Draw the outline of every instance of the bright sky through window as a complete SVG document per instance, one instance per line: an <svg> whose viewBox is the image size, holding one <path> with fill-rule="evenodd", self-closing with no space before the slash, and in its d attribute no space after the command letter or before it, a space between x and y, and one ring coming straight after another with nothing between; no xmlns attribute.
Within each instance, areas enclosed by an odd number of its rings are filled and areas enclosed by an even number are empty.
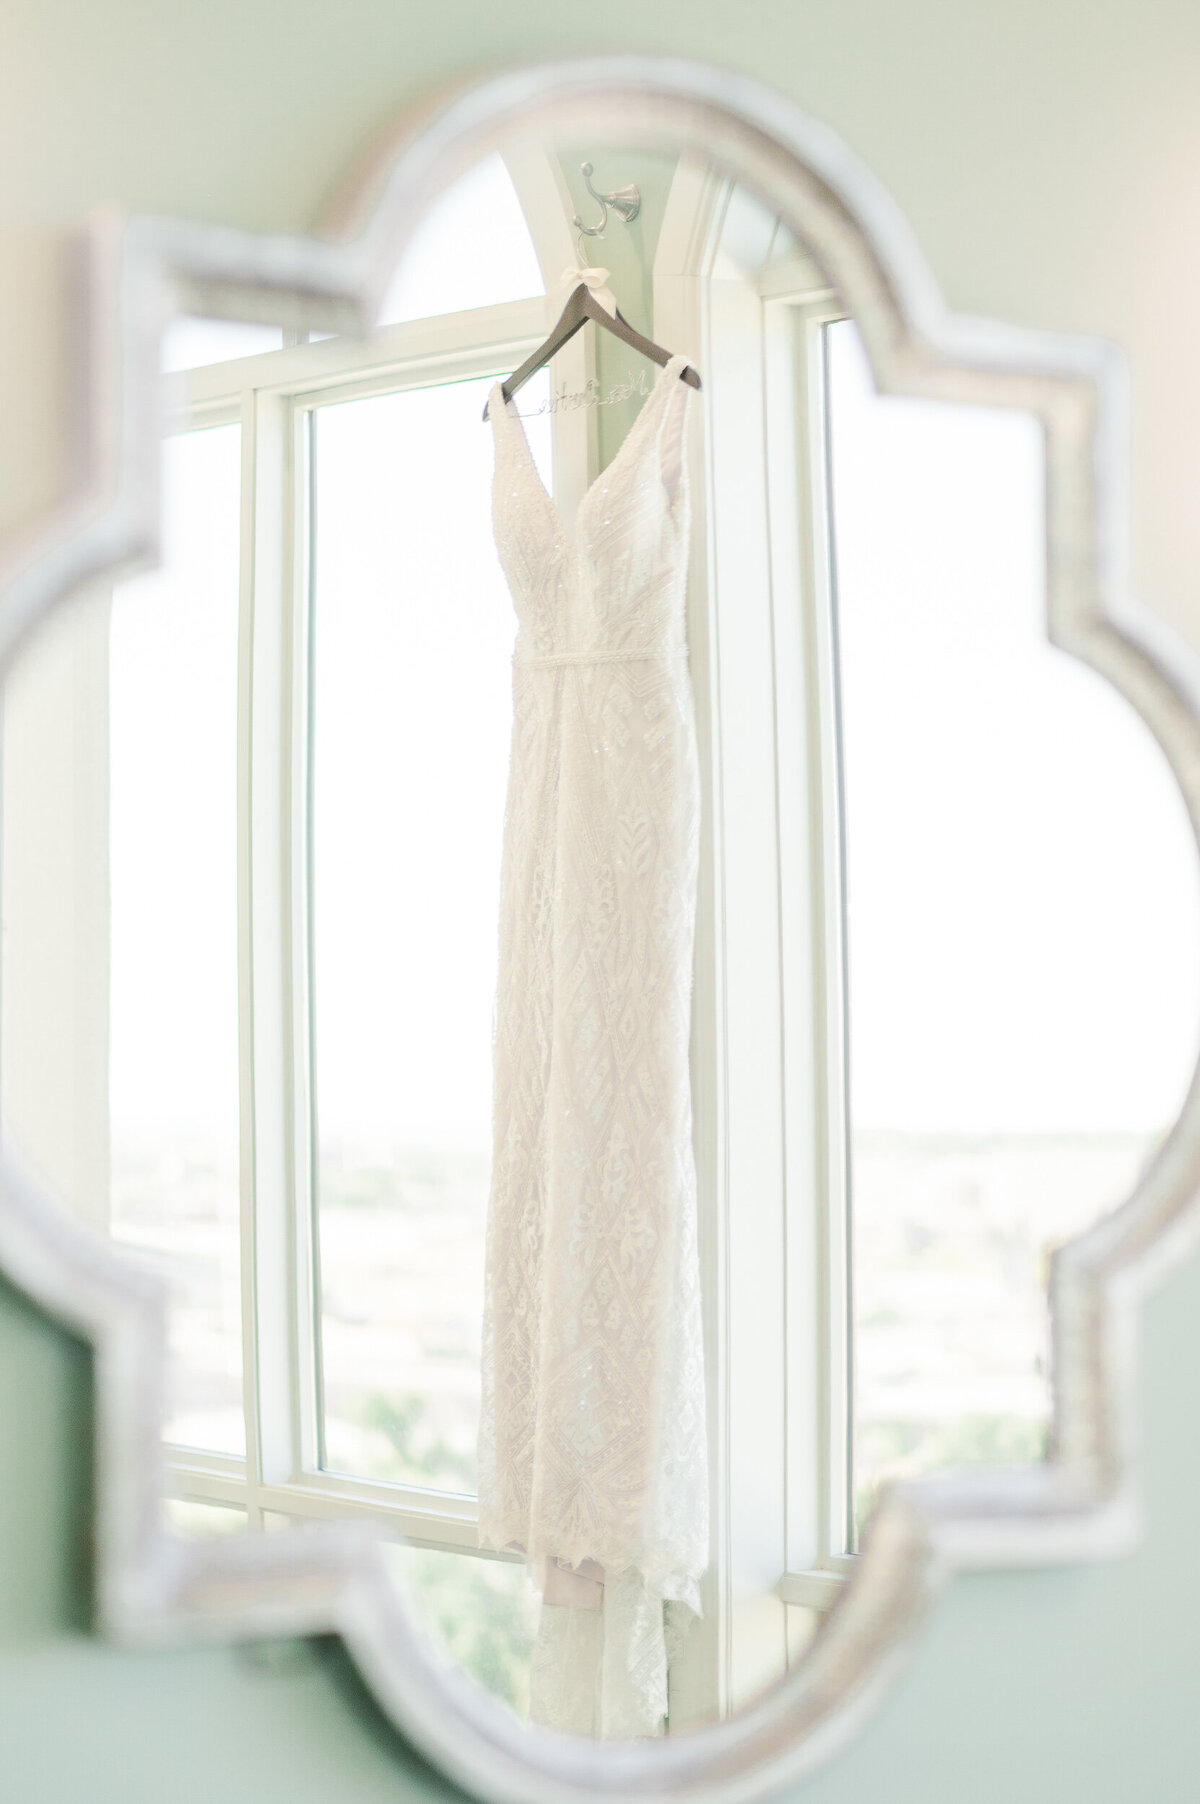
<svg viewBox="0 0 1200 1804"><path fill-rule="evenodd" d="M1183 1095L1193 1061L1200 976L1193 925L1199 901L1195 855L1179 795L1141 721L1099 677L1047 644L1044 622L1041 442L1028 415L875 395L855 328L844 322L827 329L835 553L843 719L848 943L855 1513L861 1519L880 1481L976 1460L1023 1461L1043 1456L1050 1413L1046 1284L1048 1251L1124 1198Z"/></svg>
<svg viewBox="0 0 1200 1804"><path fill-rule="evenodd" d="M420 224L396 274L382 310L380 323L398 322L486 306L542 294L545 286L524 211L502 158L495 153L473 167L451 187Z"/></svg>
<svg viewBox="0 0 1200 1804"><path fill-rule="evenodd" d="M1200 880L1181 798L1147 729L1111 687L1045 640L1041 450L1036 422L1022 414L875 395L856 330L847 323L829 329L832 445L845 755L852 1119L857 1127L959 1132L1161 1130L1181 1103L1195 1057L1200 995Z"/></svg>
<svg viewBox="0 0 1200 1804"><path fill-rule="evenodd" d="M492 1056L501 848L511 725L511 657L517 622L491 536L492 432L480 422L490 377L322 406L314 415L313 960L326 1465L336 1469L461 1491L473 1490L485 1212L490 1164ZM527 422L543 481L551 484L549 415ZM549 392L544 375L525 390L532 410Z"/></svg>

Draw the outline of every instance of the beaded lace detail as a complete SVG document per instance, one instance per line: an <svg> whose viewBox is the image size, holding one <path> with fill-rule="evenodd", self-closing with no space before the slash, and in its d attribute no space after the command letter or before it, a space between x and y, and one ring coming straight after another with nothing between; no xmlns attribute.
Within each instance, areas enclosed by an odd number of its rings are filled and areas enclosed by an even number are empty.
<svg viewBox="0 0 1200 1804"><path fill-rule="evenodd" d="M697 1608L708 1546L705 1408L688 1053L699 823L699 782L684 619L689 517L683 435L689 394L680 356L668 363L617 456L581 501L573 544L537 473L516 409L493 390L495 534L520 623L514 663L514 723L503 862L495 1055L494 1152L487 1246L479 1475L481 1543L523 1549L530 1561L595 1562L606 1574L600 1613L545 1604L534 1670L533 1715L558 1727L619 1736L658 1734L666 1708L665 1599Z"/></svg>

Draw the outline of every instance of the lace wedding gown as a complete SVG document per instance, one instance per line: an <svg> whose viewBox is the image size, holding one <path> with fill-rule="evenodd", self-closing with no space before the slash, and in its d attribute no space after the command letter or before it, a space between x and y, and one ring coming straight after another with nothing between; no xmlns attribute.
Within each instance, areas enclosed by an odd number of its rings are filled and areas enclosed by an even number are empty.
<svg viewBox="0 0 1200 1804"><path fill-rule="evenodd" d="M538 476L516 408L493 389L496 541L520 622L514 660L514 722L503 862L495 1054L494 1157L487 1244L479 1476L481 1544L521 1550L542 1569L543 1605L533 1673L531 1716L560 1729L622 1738L660 1733L668 1701L664 1604L695 1609L708 1550L705 1412L688 1058L699 817L698 772L684 620L689 514L683 435L690 393L678 356L668 363L615 459L582 500L573 544Z"/></svg>

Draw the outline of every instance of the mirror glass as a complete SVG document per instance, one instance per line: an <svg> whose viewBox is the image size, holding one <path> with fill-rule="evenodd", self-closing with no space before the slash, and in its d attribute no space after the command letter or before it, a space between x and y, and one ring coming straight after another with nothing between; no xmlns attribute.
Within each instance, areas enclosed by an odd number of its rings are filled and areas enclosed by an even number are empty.
<svg viewBox="0 0 1200 1804"><path fill-rule="evenodd" d="M1151 735L1112 689L1046 641L1042 435L1022 412L878 394L851 310L780 220L694 147L646 149L614 132L609 143L505 139L429 207L371 334L358 339L196 316L169 329L162 565L89 591L56 616L14 670L4 693L0 1099L8 1142L75 1212L168 1286L168 1516L188 1536L292 1531L342 1515L375 1525L413 1608L472 1676L524 1719L593 1735L677 1733L730 1714L803 1657L852 1571L880 1486L966 1463L1042 1459L1051 1422L1046 1283L1051 1250L1126 1198L1182 1103L1196 1049L1198 872L1181 800ZM493 386L537 350L579 286L578 267L608 271L583 290L684 365L660 363L590 322L485 426ZM572 1486L534 1477L502 1449L561 1435L573 1448ZM613 1521L654 1497L657 1554L621 1570ZM664 1217L635 1204L667 1169L676 1188ZM507 1529L524 1508L535 1548Z"/></svg>

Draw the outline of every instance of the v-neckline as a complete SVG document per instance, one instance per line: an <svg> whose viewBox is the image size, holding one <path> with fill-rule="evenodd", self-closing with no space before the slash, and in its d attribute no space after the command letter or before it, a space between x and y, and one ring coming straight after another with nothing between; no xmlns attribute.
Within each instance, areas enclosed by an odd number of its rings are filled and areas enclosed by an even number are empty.
<svg viewBox="0 0 1200 1804"><path fill-rule="evenodd" d="M660 370L651 393L637 418L611 460L584 492L576 508L574 525L577 536L581 516L592 495L605 479L609 479L622 462L632 442L638 438L642 423L650 413L660 393L669 392L671 378L678 381L689 360L683 354L675 354ZM557 503L545 485L530 448L522 417L517 410L515 398L504 401L504 411L513 425L527 471L543 497L557 536L570 551L578 553L577 537L569 534ZM497 394L502 394L502 385L497 382L492 391L492 404Z"/></svg>

